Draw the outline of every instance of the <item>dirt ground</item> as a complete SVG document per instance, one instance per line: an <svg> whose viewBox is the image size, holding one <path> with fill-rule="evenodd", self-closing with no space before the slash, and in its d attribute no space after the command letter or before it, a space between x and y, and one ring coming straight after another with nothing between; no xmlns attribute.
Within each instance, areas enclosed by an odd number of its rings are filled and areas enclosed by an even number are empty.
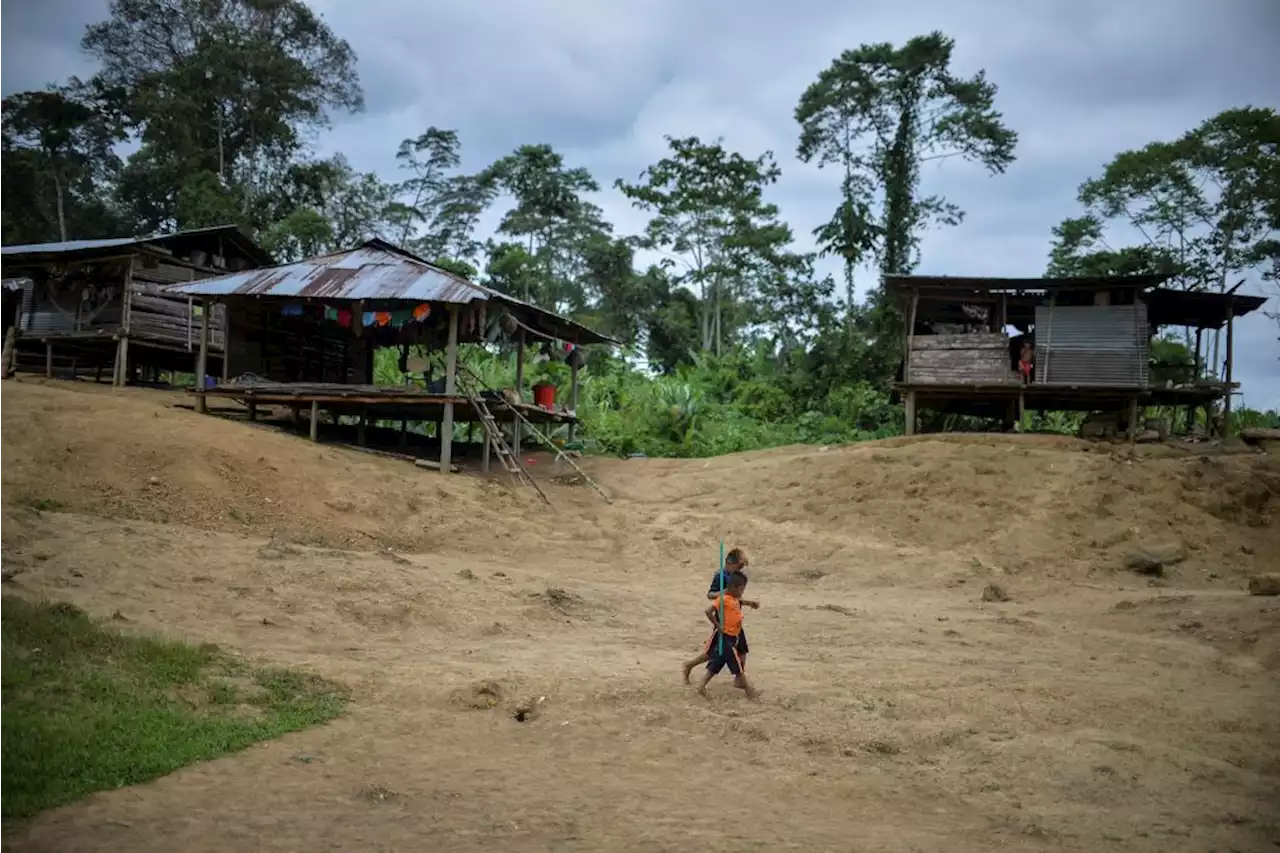
<svg viewBox="0 0 1280 853"><path fill-rule="evenodd" d="M349 684L355 698L345 718L150 783L90 797L5 833L10 850L105 851L481 850L1256 851L1280 846L1280 600L1246 595L1246 577L1280 562L1280 462L1262 455L1199 456L1171 448L1128 450L1038 437L927 437L838 448L793 448L705 460L590 460L589 469L616 498L610 507L586 487L547 483L553 509L503 480L441 475L248 424L174 408L178 395L22 379L2 384L4 592L67 599L124 627L215 642L252 660L298 665ZM754 704L718 678L705 702L680 683L679 664L706 637L701 611L720 536L751 554L750 671L764 695ZM1153 580L1124 568L1139 550L1166 559L1166 577ZM1012 600L983 601L986 585L999 584ZM549 482L551 460L539 459L534 474Z"/></svg>

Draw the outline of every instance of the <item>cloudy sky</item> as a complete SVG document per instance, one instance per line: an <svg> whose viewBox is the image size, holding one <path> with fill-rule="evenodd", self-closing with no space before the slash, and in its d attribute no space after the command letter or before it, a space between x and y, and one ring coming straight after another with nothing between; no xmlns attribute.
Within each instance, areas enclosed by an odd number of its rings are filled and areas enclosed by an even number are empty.
<svg viewBox="0 0 1280 853"><path fill-rule="evenodd" d="M784 174L772 197L803 242L837 202L836 176L796 162L794 105L804 89L839 52L866 42L895 42L938 28L957 40L955 70L967 74L983 67L999 86L998 107L1021 136L1016 163L1000 177L952 160L925 171L925 190L944 194L968 211L963 225L926 235L920 272L979 275L1034 275L1043 272L1051 226L1077 211L1075 189L1118 151L1178 135L1226 107L1280 105L1280 67L1273 47L1280 42L1280 1L1264 0L918 0L912 3L824 0L711 2L707 0L358 0L313 0L333 29L355 48L368 104L363 115L340 118L317 142L322 153L343 152L356 167L394 179L397 142L432 125L459 130L467 168L479 168L521 144L547 142L562 152L570 165L588 167L606 187L617 177L631 179L665 151L664 134L718 137L747 156L773 150ZM4 0L0 84L6 94L94 70L77 46L85 24L106 17L106 0ZM1275 323L1258 312L1238 324L1236 372L1247 406L1280 409L1280 350ZM637 233L645 220L611 189L596 199L621 233ZM1255 281L1245 291L1267 293Z"/></svg>

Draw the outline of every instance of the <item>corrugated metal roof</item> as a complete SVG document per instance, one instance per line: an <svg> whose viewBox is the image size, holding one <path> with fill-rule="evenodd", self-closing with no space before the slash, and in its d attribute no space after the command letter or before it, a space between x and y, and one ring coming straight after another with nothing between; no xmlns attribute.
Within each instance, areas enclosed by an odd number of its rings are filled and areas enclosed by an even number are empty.
<svg viewBox="0 0 1280 853"><path fill-rule="evenodd" d="M233 240L248 254L260 263L270 263L274 260L238 226L225 225L183 230L166 234L154 234L144 236L13 245L0 247L0 256L9 257L58 255L95 252L106 249L134 247L148 244L162 246L175 241L201 237L224 236Z"/></svg>
<svg viewBox="0 0 1280 853"><path fill-rule="evenodd" d="M484 290L460 277L404 254L380 247L371 242L348 251L335 253L287 265L220 276L175 285L168 288L171 293L193 296L214 296L249 295L266 297L321 298L336 300L398 300L462 304L490 298Z"/></svg>
<svg viewBox="0 0 1280 853"><path fill-rule="evenodd" d="M98 249L124 247L135 245L146 242L146 238L111 238L94 240L80 240L35 244L28 244L4 246L0 249L0 256L35 254L61 254Z"/></svg>
<svg viewBox="0 0 1280 853"><path fill-rule="evenodd" d="M898 292L911 289L952 289L979 292L993 291L998 292L1043 291L1069 289L1114 289L1129 288L1144 289L1157 286L1172 277L1169 273L1152 273L1117 276L1055 277L1020 278L1014 277L976 277L960 276L887 274L881 277L886 290Z"/></svg>
<svg viewBox="0 0 1280 853"><path fill-rule="evenodd" d="M493 299L523 308L549 336L570 340L576 335L582 343L618 343L586 327L534 305L467 280L432 264L385 241L374 239L355 248L272 268L252 270L173 285L165 289L175 295L210 297L249 296L272 298L312 298L336 301L374 300L462 304Z"/></svg>

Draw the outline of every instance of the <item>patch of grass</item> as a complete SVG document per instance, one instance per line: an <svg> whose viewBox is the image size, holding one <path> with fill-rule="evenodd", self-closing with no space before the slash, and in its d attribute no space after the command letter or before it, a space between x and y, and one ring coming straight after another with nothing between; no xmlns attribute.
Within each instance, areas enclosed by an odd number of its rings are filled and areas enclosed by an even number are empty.
<svg viewBox="0 0 1280 853"><path fill-rule="evenodd" d="M94 622L70 603L39 603L5 595L0 623L3 645L0 751L4 769L0 799L4 819L24 818L95 792L146 782L194 762L212 759L276 736L334 718L341 713L347 696L339 686L314 676L283 669L250 667L210 645L197 646L160 638L126 635Z"/></svg>
<svg viewBox="0 0 1280 853"><path fill-rule="evenodd" d="M62 502L52 498L27 495L19 498L19 504L38 512L58 512L64 510L67 506Z"/></svg>

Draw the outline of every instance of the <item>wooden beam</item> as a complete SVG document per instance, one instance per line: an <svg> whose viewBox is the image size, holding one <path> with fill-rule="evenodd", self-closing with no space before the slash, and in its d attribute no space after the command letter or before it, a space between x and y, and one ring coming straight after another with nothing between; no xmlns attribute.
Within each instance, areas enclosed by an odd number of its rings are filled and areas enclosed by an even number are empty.
<svg viewBox="0 0 1280 853"><path fill-rule="evenodd" d="M1199 381L1202 368L1201 353L1201 348L1203 329L1197 328L1195 334L1195 346L1192 383ZM1187 406L1186 417L1186 432L1189 436L1194 430L1197 406L1193 402Z"/></svg>
<svg viewBox="0 0 1280 853"><path fill-rule="evenodd" d="M1228 300L1226 326L1227 324L1225 367L1226 396L1224 401L1223 414L1223 438L1229 438L1232 432L1231 417L1232 394L1233 388L1233 356L1234 298Z"/></svg>
<svg viewBox="0 0 1280 853"><path fill-rule="evenodd" d="M45 375L47 379L53 379L53 347L52 342L46 340L45 344L46 348L46 356Z"/></svg>
<svg viewBox="0 0 1280 853"><path fill-rule="evenodd" d="M359 415L357 430L357 445L362 447L366 445L367 441L367 430L368 414L367 409L362 409Z"/></svg>
<svg viewBox="0 0 1280 853"><path fill-rule="evenodd" d="M912 436L915 434L916 422L916 391L907 391L905 395L905 436Z"/></svg>
<svg viewBox="0 0 1280 853"><path fill-rule="evenodd" d="M1136 396L1130 398L1129 415L1129 442L1131 446L1135 445L1137 437L1139 433L1139 398Z"/></svg>
<svg viewBox="0 0 1280 853"><path fill-rule="evenodd" d="M310 440L314 442L318 441L318 429L319 403L313 400L311 404L310 417L309 434Z"/></svg>
<svg viewBox="0 0 1280 853"><path fill-rule="evenodd" d="M123 285L121 322L115 371L115 384L119 387L127 386L130 375L129 366L129 337L131 325L133 277L133 270L134 260L131 255L126 271Z"/></svg>
<svg viewBox="0 0 1280 853"><path fill-rule="evenodd" d="M456 394L456 381L460 308L450 305L449 310L449 318L448 337L446 349L446 360L445 395L451 398ZM441 448L440 453L440 468L442 472L451 472L454 416L454 404L451 400L445 403L440 435Z"/></svg>
<svg viewBox="0 0 1280 853"><path fill-rule="evenodd" d="M570 407L574 414L575 418L579 395L579 364L581 356L576 344L570 355L571 381L570 396ZM574 438L576 422L571 421L568 428L568 437L571 442Z"/></svg>
<svg viewBox="0 0 1280 853"><path fill-rule="evenodd" d="M525 330L521 327L517 333L517 347L515 392L517 396L517 402L523 402L523 389L525 354ZM518 458L521 453L521 425L517 418L513 423L513 454Z"/></svg>
<svg viewBox="0 0 1280 853"><path fill-rule="evenodd" d="M196 409L197 413L207 413L207 400L204 393L208 359L210 323L210 301L206 299L201 299L201 322L196 364L196 373L195 380L199 395L197 399Z"/></svg>
<svg viewBox="0 0 1280 853"><path fill-rule="evenodd" d="M223 317L223 342L222 351L223 355L222 362L221 379L224 383L228 381L229 377L229 369L231 348L230 335L230 304L224 306Z"/></svg>
<svg viewBox="0 0 1280 853"><path fill-rule="evenodd" d="M914 338L914 328L919 300L919 292L913 289L910 301L904 340L904 364L903 373L904 381L910 381L911 354Z"/></svg>

